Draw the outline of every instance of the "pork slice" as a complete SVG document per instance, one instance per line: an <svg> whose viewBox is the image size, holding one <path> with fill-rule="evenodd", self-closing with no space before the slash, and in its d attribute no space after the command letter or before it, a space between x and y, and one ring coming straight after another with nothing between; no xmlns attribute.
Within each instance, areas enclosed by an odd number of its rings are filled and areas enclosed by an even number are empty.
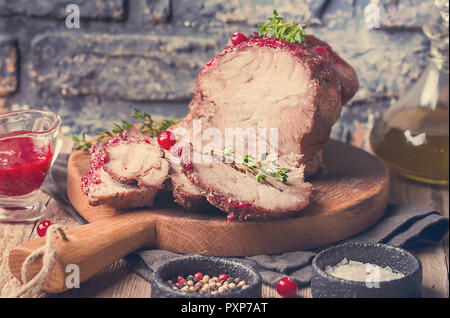
<svg viewBox="0 0 450 318"><path fill-rule="evenodd" d="M139 187L136 185L123 184L114 179L104 170L100 168L91 176L91 180L96 180L95 182L91 181L89 188L88 194L89 205L96 206L104 204L120 209L124 209L147 206L152 206L154 202L154 199L159 189L155 187Z"/></svg>
<svg viewBox="0 0 450 318"><path fill-rule="evenodd" d="M169 164L164 158L164 152L158 145L156 140L145 137L134 127L119 137L114 138L103 144L103 150L107 156L107 160L103 167L106 172L119 182L128 184L132 183L136 183L140 186L151 186L160 187L167 178L169 169Z"/></svg>
<svg viewBox="0 0 450 318"><path fill-rule="evenodd" d="M107 138L96 143L91 151L91 159L90 170L82 177L82 189L88 198L89 204L94 206L105 204L122 209L146 206L152 206L156 195L163 186L168 176L169 164L164 157L164 153L154 141L145 137L134 128L114 137Z"/></svg>
<svg viewBox="0 0 450 318"><path fill-rule="evenodd" d="M192 183L198 186L202 195L207 199L209 203L228 214L228 220L275 219L293 214L306 208L309 204L312 193L312 185L304 181L303 166L290 168L287 181L283 183L275 178L268 176L266 181L258 181L254 173L247 168L237 163L225 163L226 158L221 155L214 154L213 159L195 163L184 158L181 163L182 171Z"/></svg>
<svg viewBox="0 0 450 318"><path fill-rule="evenodd" d="M209 204L196 185L191 182L182 171L179 158L181 155L176 153L183 150L179 143L178 145L173 146L170 151L165 151L165 156L170 164L169 176L173 187L171 188L175 202L184 208L189 211L210 209L210 205Z"/></svg>

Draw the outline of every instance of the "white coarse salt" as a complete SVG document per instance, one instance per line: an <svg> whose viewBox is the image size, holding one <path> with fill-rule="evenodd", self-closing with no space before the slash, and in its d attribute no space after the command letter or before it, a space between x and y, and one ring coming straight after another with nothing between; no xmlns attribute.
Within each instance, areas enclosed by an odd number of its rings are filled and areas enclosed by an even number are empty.
<svg viewBox="0 0 450 318"><path fill-rule="evenodd" d="M389 266L383 267L373 264L368 263L364 263L357 261L347 260L345 257L343 260L334 266L326 266L325 271L333 276L347 280L361 282L378 282L389 281L397 279L404 277L404 274L394 272Z"/></svg>

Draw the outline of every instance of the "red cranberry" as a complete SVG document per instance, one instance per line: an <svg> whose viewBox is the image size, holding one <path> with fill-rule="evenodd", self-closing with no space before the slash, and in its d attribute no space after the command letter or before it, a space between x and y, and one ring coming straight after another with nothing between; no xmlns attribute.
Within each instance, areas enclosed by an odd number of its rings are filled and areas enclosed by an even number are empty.
<svg viewBox="0 0 450 318"><path fill-rule="evenodd" d="M247 38L244 34L239 32L236 32L232 35L231 40L232 44L235 46L241 43L242 42L247 40Z"/></svg>
<svg viewBox="0 0 450 318"><path fill-rule="evenodd" d="M164 131L157 137L158 143L163 149L168 150L176 143L176 138L174 134L172 132L168 131Z"/></svg>
<svg viewBox="0 0 450 318"><path fill-rule="evenodd" d="M222 274L218 276L218 280L220 281L224 281L228 279L228 276L226 274Z"/></svg>
<svg viewBox="0 0 450 318"><path fill-rule="evenodd" d="M200 272L199 272L195 274L194 277L195 279L199 280L199 281L203 279L203 274Z"/></svg>
<svg viewBox="0 0 450 318"><path fill-rule="evenodd" d="M290 298L296 295L297 289L297 285L295 281L290 277L285 277L280 279L277 283L276 288L277 292L283 297Z"/></svg>
<svg viewBox="0 0 450 318"><path fill-rule="evenodd" d="M48 228L52 223L48 220L43 220L45 221L40 222L37 226L36 230L38 235L41 237L45 236Z"/></svg>
<svg viewBox="0 0 450 318"><path fill-rule="evenodd" d="M328 55L328 51L322 46L315 46L314 49L315 50L322 55L326 57L330 56Z"/></svg>
<svg viewBox="0 0 450 318"><path fill-rule="evenodd" d="M184 281L184 277L182 276L178 276L177 278L177 282Z"/></svg>

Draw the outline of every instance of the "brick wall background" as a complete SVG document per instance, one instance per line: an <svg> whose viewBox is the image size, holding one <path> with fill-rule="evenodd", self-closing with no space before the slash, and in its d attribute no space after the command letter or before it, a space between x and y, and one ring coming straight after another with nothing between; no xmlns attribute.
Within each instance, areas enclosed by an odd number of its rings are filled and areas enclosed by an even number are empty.
<svg viewBox="0 0 450 318"><path fill-rule="evenodd" d="M130 118L134 106L157 117L179 117L188 113L187 105L192 95L196 76L201 66L223 46L227 44L232 33L238 31L248 34L256 29L256 24L264 22L274 8L285 18L310 25L307 31L326 41L357 70L360 82L360 90L353 100L344 107L341 119L333 130L333 137L359 144L376 116L416 81L425 65L429 44L421 29L422 25L434 17L431 0L392 0L378 1L380 12L380 29L367 29L364 20L364 9L371 0L108 0L42 0L38 1L18 0L0 0L0 111L21 109L25 107L51 109L58 112L63 119L65 133L84 131L91 133L110 127L112 122ZM67 29L65 22L66 16L65 7L72 2L80 7L81 22L79 29Z"/></svg>

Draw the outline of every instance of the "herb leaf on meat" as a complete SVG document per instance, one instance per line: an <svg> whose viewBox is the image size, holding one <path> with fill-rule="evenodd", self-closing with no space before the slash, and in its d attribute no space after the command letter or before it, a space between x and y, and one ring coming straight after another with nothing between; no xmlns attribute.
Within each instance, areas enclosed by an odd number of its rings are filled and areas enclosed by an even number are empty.
<svg viewBox="0 0 450 318"><path fill-rule="evenodd" d="M277 11L273 9L273 17L266 18L269 22L262 24L258 24L258 35L273 38L278 38L288 42L301 44L305 44L305 29L308 27L304 24L298 24L298 25L293 22L285 22L283 17L279 16Z"/></svg>
<svg viewBox="0 0 450 318"><path fill-rule="evenodd" d="M151 137L157 137L160 133L164 131L169 127L180 121L178 120L168 119L164 119L160 122L155 122L152 118L150 114L141 111L135 108L132 117L140 121L142 123L139 127L140 132L148 135ZM116 134L121 133L132 128L134 124L124 120L120 123L113 123L112 131L104 131L99 133L96 138L96 141L99 141L108 136L111 137ZM86 136L84 132L80 135L82 136L72 135L72 139L74 143L73 149L78 150L89 151L93 143L86 141Z"/></svg>

